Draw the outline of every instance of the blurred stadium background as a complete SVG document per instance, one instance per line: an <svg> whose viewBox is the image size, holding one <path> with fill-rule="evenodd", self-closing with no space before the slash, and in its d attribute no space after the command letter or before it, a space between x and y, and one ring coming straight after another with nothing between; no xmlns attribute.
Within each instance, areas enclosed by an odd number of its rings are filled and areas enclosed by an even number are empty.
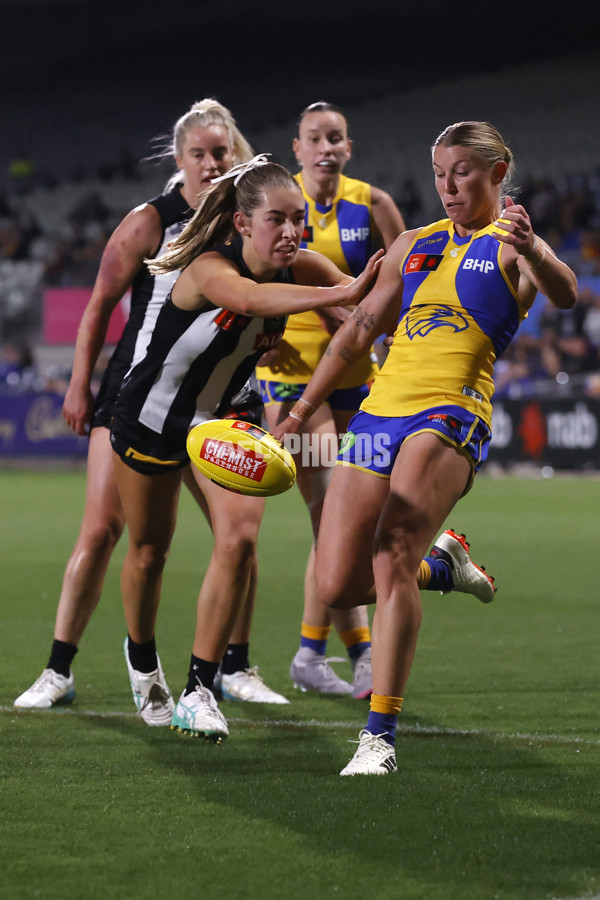
<svg viewBox="0 0 600 900"><path fill-rule="evenodd" d="M535 227L580 276L580 302L572 312L556 313L541 300L497 369L497 400L492 460L505 467L524 463L545 469L597 469L600 420L600 123L597 97L600 71L597 4L572 3L558 20L534 2L497 21L460 12L436 0L425 11L386 0L363 3L333 1L283 9L266 0L223 0L218 4L130 0L89 3L85 0L0 0L0 13L5 36L0 64L3 135L0 159L0 455L83 456L86 443L63 430L59 402L68 381L78 320L91 288L106 239L126 211L160 191L173 166L150 158L192 101L213 95L230 107L257 151L268 151L293 170L291 143L299 110L319 98L336 102L345 109L356 145L348 172L390 191L411 227L438 217L442 212L434 192L427 149L441 128L457 119L480 118L494 122L517 155L517 196L530 211ZM109 339L115 341L124 313L117 311Z"/></svg>

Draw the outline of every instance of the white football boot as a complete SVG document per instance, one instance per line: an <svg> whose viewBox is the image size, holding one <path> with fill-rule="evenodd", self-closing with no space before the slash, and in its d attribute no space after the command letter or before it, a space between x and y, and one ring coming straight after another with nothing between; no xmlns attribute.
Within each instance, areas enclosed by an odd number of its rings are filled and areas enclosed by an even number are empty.
<svg viewBox="0 0 600 900"><path fill-rule="evenodd" d="M183 692L173 713L170 726L172 730L194 737L202 737L208 741L219 743L228 736L229 732L226 720L219 709L214 694L199 682L194 691L187 695Z"/></svg>
<svg viewBox="0 0 600 900"><path fill-rule="evenodd" d="M329 663L334 662L345 662L346 660L337 657L327 658L308 647L301 647L295 654L290 667L290 674L295 686L304 692L311 690L328 695L345 695L352 694L353 690L352 685L342 679L334 672Z"/></svg>
<svg viewBox="0 0 600 900"><path fill-rule="evenodd" d="M19 696L14 702L14 707L20 709L51 708L52 706L71 703L76 694L74 687L74 678L71 672L67 678L50 668L46 668L30 688Z"/></svg>
<svg viewBox="0 0 600 900"><path fill-rule="evenodd" d="M431 550L429 555L435 558L447 558L450 565L454 584L453 590L466 593L472 594L484 603L490 603L494 598L496 590L493 577L488 575L484 568L473 563L469 555L469 549L470 545L463 534L459 535L450 528L439 536ZM451 592L444 590L443 594Z"/></svg>
<svg viewBox="0 0 600 900"><path fill-rule="evenodd" d="M365 699L371 696L372 690L372 676L371 653L371 648L367 647L356 660L351 660L353 671L353 676L352 695L354 699Z"/></svg>
<svg viewBox="0 0 600 900"><path fill-rule="evenodd" d="M339 774L343 776L366 775L385 775L397 772L397 767L394 747L386 742L383 736L372 734L364 729L359 732L358 748L353 757L344 769Z"/></svg>
<svg viewBox="0 0 600 900"><path fill-rule="evenodd" d="M124 647L124 653L127 665L134 700L139 716L150 726L169 726L174 707L174 701L165 679L160 660L157 655L157 669L149 673L143 673L136 670L132 667L128 655L126 637Z"/></svg>
<svg viewBox="0 0 600 900"><path fill-rule="evenodd" d="M222 674L220 680L220 687L223 698L228 700L258 703L269 703L283 705L290 702L287 698L269 688L258 673L258 667L256 666L231 674Z"/></svg>

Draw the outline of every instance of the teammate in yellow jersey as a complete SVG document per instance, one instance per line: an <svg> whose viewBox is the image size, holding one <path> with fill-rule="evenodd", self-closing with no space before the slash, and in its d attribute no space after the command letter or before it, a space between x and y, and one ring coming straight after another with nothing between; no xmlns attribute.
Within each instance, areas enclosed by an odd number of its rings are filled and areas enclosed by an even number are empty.
<svg viewBox="0 0 600 900"><path fill-rule="evenodd" d="M369 717L354 756L341 775L387 774L397 769L394 746L396 722L413 661L421 619L421 601L416 577L423 553L460 497L470 488L476 471L485 459L490 438L493 363L508 344L540 291L559 309L570 309L577 299L577 277L533 231L527 210L507 196L513 155L496 129L486 122L459 122L444 129L432 149L435 184L448 218L405 233L396 240L383 262L375 286L335 336L303 395L276 431L276 437L297 432L335 387L351 362L368 353L374 338L397 324L390 353L359 413L351 421L324 504L315 568L319 597L335 609L361 604L374 581L376 602L373 624L373 689ZM372 557L363 551L372 545Z"/></svg>

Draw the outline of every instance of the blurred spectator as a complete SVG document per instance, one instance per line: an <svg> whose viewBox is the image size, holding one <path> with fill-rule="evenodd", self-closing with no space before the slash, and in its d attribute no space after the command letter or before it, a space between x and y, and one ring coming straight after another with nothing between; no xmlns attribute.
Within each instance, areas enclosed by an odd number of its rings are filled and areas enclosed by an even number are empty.
<svg viewBox="0 0 600 900"><path fill-rule="evenodd" d="M582 264L581 268L585 274L600 276L600 229L586 231L581 232L580 253Z"/></svg>
<svg viewBox="0 0 600 900"><path fill-rule="evenodd" d="M72 258L71 243L66 239L62 239L53 243L45 259L44 264L43 283L47 286L51 287L64 286L68 284L68 280L66 276L72 264Z"/></svg>
<svg viewBox="0 0 600 900"><path fill-rule="evenodd" d="M38 222L32 214L26 214L21 217L14 216L5 226L0 228L0 258L17 261L31 259L32 245L36 238L40 237L43 232Z"/></svg>
<svg viewBox="0 0 600 900"><path fill-rule="evenodd" d="M519 202L523 204L528 212L535 229L542 235L554 228L560 229L560 210L556 186L549 179L528 180L519 192Z"/></svg>
<svg viewBox="0 0 600 900"><path fill-rule="evenodd" d="M422 197L415 181L411 176L407 176L401 184L399 191L396 191L395 201L405 220L407 228L419 227L420 219L423 213L423 208Z"/></svg>
<svg viewBox="0 0 600 900"><path fill-rule="evenodd" d="M581 292L580 296L585 308L583 324L583 331L589 343L594 350L595 357L594 364L594 369L600 369L600 292L595 293L589 288L584 288Z"/></svg>
<svg viewBox="0 0 600 900"><path fill-rule="evenodd" d="M514 339L495 367L495 387L497 396L510 395L516 391L520 393L524 392L537 381L547 377L547 372L544 366L541 343L538 337L530 335L523 335L518 340Z"/></svg>
<svg viewBox="0 0 600 900"><path fill-rule="evenodd" d="M6 344L0 348L0 385L15 389L33 382L34 378L34 362L32 352L26 344Z"/></svg>
<svg viewBox="0 0 600 900"><path fill-rule="evenodd" d="M111 210L103 200L98 191L92 191L81 199L67 216L68 221L72 224L75 229L82 229L87 225L91 223L97 223L104 224L111 216Z"/></svg>
<svg viewBox="0 0 600 900"><path fill-rule="evenodd" d="M4 188L0 188L0 218L4 218L12 216L14 213L12 206L6 191Z"/></svg>
<svg viewBox="0 0 600 900"><path fill-rule="evenodd" d="M590 372L597 368L598 355L584 327L585 320L588 312L591 292L581 291L577 305L569 310L558 310L547 303L540 319L541 339L544 364L550 376L555 377L560 371L570 375L575 375Z"/></svg>
<svg viewBox="0 0 600 900"><path fill-rule="evenodd" d="M139 177L138 164L138 160L127 145L123 145L120 150L119 155L117 173L122 177L128 180L137 180Z"/></svg>
<svg viewBox="0 0 600 900"><path fill-rule="evenodd" d="M25 194L29 192L33 186L35 175L35 166L27 151L20 149L9 163L7 172L9 184L14 190L16 194Z"/></svg>
<svg viewBox="0 0 600 900"><path fill-rule="evenodd" d="M70 246L70 261L67 270L69 284L76 286L93 285L98 269L101 257L112 230L111 226L95 222L88 225L84 230L83 234L77 237Z"/></svg>

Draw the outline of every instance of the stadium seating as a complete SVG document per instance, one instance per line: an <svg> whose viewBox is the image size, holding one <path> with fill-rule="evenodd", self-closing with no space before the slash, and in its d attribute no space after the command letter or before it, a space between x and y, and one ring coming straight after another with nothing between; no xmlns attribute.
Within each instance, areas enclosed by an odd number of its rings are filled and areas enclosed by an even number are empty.
<svg viewBox="0 0 600 900"><path fill-rule="evenodd" d="M422 219L426 222L442 213L434 188L427 149L443 126L465 118L492 120L508 141L517 158L517 187L533 179L550 178L559 193L570 180L583 176L595 199L596 227L600 227L600 177L597 149L600 144L600 118L591 114L595 107L596 62L593 57L567 58L445 80L393 94L371 95L359 103L345 108L356 147L348 173L378 185L399 199L405 179L410 177L420 193ZM17 217L33 215L43 234L31 243L30 260L3 260L0 265L0 333L7 334L13 321L30 331L34 342L39 325L40 290L45 264L58 242L75 242L87 233L73 223L72 213L85 199L96 193L108 210L105 226L111 229L129 209L161 190L172 168L168 162L144 162L126 176L119 164L119 157L142 159L152 154L152 141L164 126L161 109L173 109L173 96L140 96L126 91L117 105L112 95L97 88L92 96L74 90L54 106L40 104L37 110L18 102L4 120L10 123L0 155L0 169L7 173L10 161L24 146L36 167L33 189L19 193L8 178L5 192ZM247 114L255 125L245 131L257 151L271 151L275 159L294 169L291 142L299 110L287 111L281 102L270 110L271 123L261 119L264 106ZM326 86L315 86L313 99L330 99ZM568 251L570 264L576 261L578 250Z"/></svg>

